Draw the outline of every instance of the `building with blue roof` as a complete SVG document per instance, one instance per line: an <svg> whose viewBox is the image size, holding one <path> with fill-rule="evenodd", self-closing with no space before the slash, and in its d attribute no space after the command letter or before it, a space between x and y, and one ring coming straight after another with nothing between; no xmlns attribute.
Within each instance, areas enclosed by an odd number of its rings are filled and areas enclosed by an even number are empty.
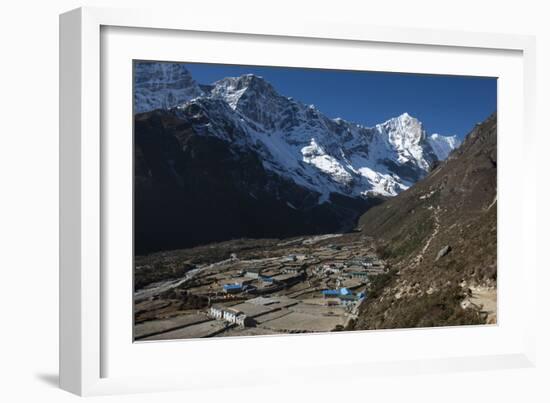
<svg viewBox="0 0 550 403"><path fill-rule="evenodd" d="M268 283L273 283L274 281L274 279L272 277L263 275L260 275L259 278L261 281Z"/></svg>
<svg viewBox="0 0 550 403"><path fill-rule="evenodd" d="M235 293L240 292L243 290L243 286L244 285L235 283L236 284L225 284L223 287L223 288L226 293Z"/></svg>
<svg viewBox="0 0 550 403"><path fill-rule="evenodd" d="M335 297L341 294L339 290L322 290L322 295L325 297Z"/></svg>
<svg viewBox="0 0 550 403"><path fill-rule="evenodd" d="M340 294L343 295L348 295L353 294L349 289L345 288L341 288L340 290Z"/></svg>
<svg viewBox="0 0 550 403"><path fill-rule="evenodd" d="M353 293L347 288L342 288L338 289L334 289L322 290L322 295L325 297L336 297L344 295L353 295Z"/></svg>

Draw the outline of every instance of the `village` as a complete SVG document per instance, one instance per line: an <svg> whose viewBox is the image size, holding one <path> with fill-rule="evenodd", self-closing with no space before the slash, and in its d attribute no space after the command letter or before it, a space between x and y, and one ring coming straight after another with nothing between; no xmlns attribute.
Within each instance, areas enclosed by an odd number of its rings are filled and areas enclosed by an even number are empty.
<svg viewBox="0 0 550 403"><path fill-rule="evenodd" d="M136 341L163 340L210 337L265 335L287 333L306 333L345 330L350 322L356 318L359 306L368 296L368 283L372 277L387 272L388 268L377 256L370 240L358 235L327 234L318 236L295 238L279 242L271 247L262 249L260 256L255 258L249 247L243 257L237 252L232 252L224 259L212 263L193 266L180 277L149 284L134 292L135 318L134 337ZM148 268L136 265L136 274Z"/></svg>

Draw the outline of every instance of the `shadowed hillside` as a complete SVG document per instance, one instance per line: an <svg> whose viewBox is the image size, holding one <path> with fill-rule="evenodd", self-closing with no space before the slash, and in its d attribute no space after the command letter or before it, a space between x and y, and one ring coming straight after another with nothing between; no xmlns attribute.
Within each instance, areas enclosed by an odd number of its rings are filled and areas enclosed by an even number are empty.
<svg viewBox="0 0 550 403"><path fill-rule="evenodd" d="M357 199L334 193L330 194L330 203L318 204L319 194L286 178L267 170L258 155L249 149L233 147L231 143L215 137L198 134L191 123L178 117L171 111L158 111L140 114L135 116L135 250L138 255L160 250L177 249L244 237L253 238L286 237L307 234L316 234L353 229L359 216L371 206L380 202L382 198Z"/></svg>

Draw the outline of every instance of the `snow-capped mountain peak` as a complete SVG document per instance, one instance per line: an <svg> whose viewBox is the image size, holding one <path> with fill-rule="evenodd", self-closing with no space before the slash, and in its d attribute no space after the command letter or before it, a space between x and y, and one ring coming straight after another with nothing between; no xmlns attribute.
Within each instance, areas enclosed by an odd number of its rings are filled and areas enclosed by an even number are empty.
<svg viewBox="0 0 550 403"><path fill-rule="evenodd" d="M215 97L219 97L223 99L235 110L242 98L245 100L251 97L258 97L267 98L278 95L270 83L269 83L261 77L253 74L247 74L239 77L227 77L214 83L211 95Z"/></svg>
<svg viewBox="0 0 550 403"><path fill-rule="evenodd" d="M439 160L445 160L451 152L455 149L460 145L460 141L457 136L445 136L435 133L428 137L428 142Z"/></svg>
<svg viewBox="0 0 550 403"><path fill-rule="evenodd" d="M392 118L381 124L376 126L379 127L388 134L389 140L391 143L398 146L407 147L413 144L418 144L425 136L425 132L422 123L417 118L413 117L406 112L396 117Z"/></svg>
<svg viewBox="0 0 550 403"><path fill-rule="evenodd" d="M417 119L406 112L398 116L390 119L383 123L376 125L376 129L382 137L386 139L390 146L397 154L397 161L401 164L412 163L427 172L435 161L435 157L426 148L424 142L426 135L422 123Z"/></svg>
<svg viewBox="0 0 550 403"><path fill-rule="evenodd" d="M251 121L267 130L276 130L281 129L292 124L296 113L299 108L297 107L298 103L292 99L281 95L277 92L271 84L261 77L251 74L247 74L239 77L229 77L215 82L212 90L210 96L222 99L228 103L231 108Z"/></svg>
<svg viewBox="0 0 550 403"><path fill-rule="evenodd" d="M140 61L135 63L134 68L134 109L135 113L139 113L159 109L167 109L186 102L203 94L203 92L183 64L177 63L165 63Z"/></svg>
<svg viewBox="0 0 550 403"><path fill-rule="evenodd" d="M174 108L179 117L190 123L198 135L214 136L228 143L236 151L245 149L258 155L265 169L319 194L319 203L329 201L331 193L339 193L348 197L363 198L373 195L393 196L406 189L427 174L436 161L444 159L450 151L459 145L456 138L449 139L444 136L427 136L421 121L405 112L371 128L358 125L339 118L331 119L312 105L307 105L278 93L272 85L261 77L252 74L225 78L210 85L199 87L184 66L178 67L166 67L142 66L136 70L136 112L160 108Z"/></svg>

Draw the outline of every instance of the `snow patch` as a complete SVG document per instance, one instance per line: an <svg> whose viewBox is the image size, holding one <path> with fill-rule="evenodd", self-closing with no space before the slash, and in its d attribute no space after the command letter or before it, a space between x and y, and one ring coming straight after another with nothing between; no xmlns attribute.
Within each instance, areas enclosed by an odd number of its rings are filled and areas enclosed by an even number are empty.
<svg viewBox="0 0 550 403"><path fill-rule="evenodd" d="M458 140L457 136L445 136L435 133L428 137L428 142L432 148L437 157L441 161L447 159L448 155L455 149L460 145L460 141Z"/></svg>
<svg viewBox="0 0 550 403"><path fill-rule="evenodd" d="M291 203L287 201L286 204L287 206L295 210L297 210L297 208Z"/></svg>

